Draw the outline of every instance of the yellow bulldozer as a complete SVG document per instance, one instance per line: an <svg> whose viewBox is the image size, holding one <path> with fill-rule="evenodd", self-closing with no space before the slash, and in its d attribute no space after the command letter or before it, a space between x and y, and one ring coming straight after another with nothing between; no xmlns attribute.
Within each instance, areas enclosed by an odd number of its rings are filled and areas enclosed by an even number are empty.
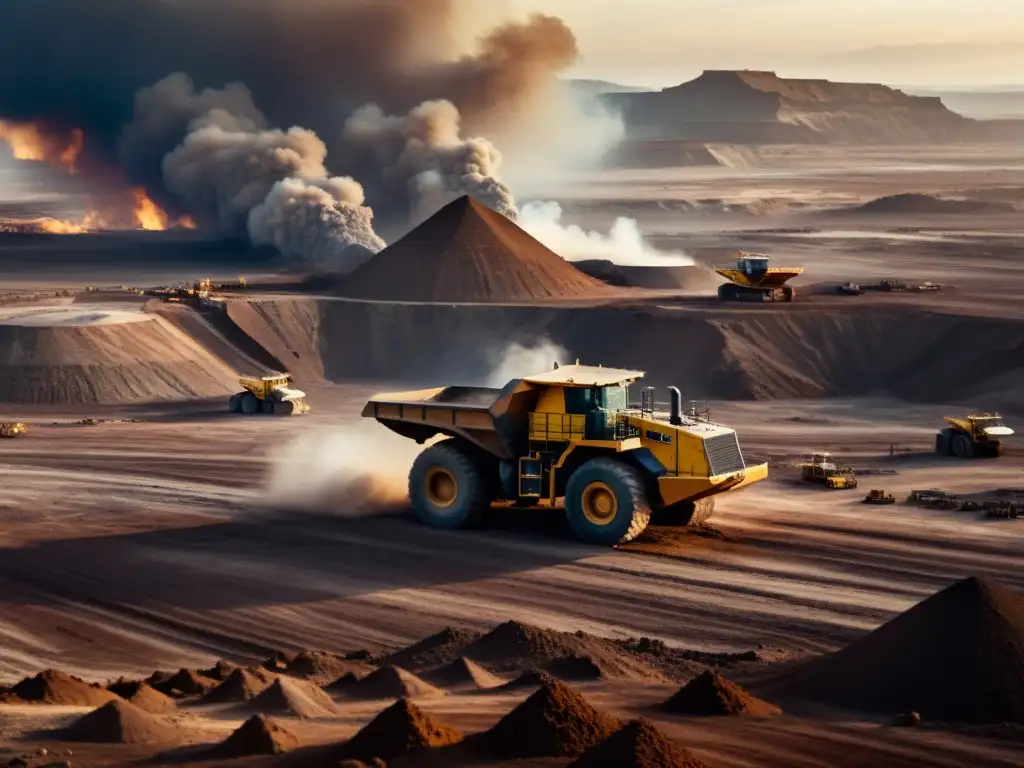
<svg viewBox="0 0 1024 768"><path fill-rule="evenodd" d="M244 391L232 395L229 401L229 412L251 415L259 413L281 415L300 415L310 411L304 391L292 388L293 377L286 373L274 373L267 376L239 376L239 382Z"/></svg>
<svg viewBox="0 0 1024 768"><path fill-rule="evenodd" d="M769 256L759 253L740 252L732 253L735 263L728 266L715 267L716 273L730 281L718 287L718 298L727 301L775 301L792 302L795 296L795 287L785 284L791 279L803 273L803 267L773 267Z"/></svg>
<svg viewBox="0 0 1024 768"><path fill-rule="evenodd" d="M494 502L507 502L519 507L555 507L562 500L569 527L579 539L599 545L616 545L635 539L659 513L677 524L700 525L712 515L716 496L767 477L766 463L749 464L742 454L735 430L712 422L695 408L683 413L680 391L671 386L668 411L656 410L654 388L643 388L640 405L629 405L628 387L645 375L638 371L576 364L512 380L503 389L459 386L374 395L361 413L421 445L439 436L447 437L425 449L414 462L409 477L409 495L418 520L431 526L450 529L469 527L482 522Z"/></svg>
<svg viewBox="0 0 1024 768"><path fill-rule="evenodd" d="M830 490L844 490L856 488L858 483L855 474L852 469L839 467L833 460L830 453L818 453L812 455L811 461L800 464L802 480L819 484Z"/></svg>
<svg viewBox="0 0 1024 768"><path fill-rule="evenodd" d="M23 436L27 433L27 429L24 423L18 422L2 422L0 425L0 438L15 438Z"/></svg>
<svg viewBox="0 0 1024 768"><path fill-rule="evenodd" d="M936 453L960 458L997 457L1002 453L1004 439L1013 435L1014 430L1006 426L1001 416L996 413L971 414L965 417L945 417L944 421L950 426L941 429L936 436Z"/></svg>

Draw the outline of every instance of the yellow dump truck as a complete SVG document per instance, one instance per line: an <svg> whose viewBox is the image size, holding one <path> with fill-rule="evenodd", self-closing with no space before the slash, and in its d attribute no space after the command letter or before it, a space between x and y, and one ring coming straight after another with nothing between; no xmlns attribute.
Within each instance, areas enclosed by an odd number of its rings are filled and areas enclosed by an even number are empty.
<svg viewBox="0 0 1024 768"><path fill-rule="evenodd" d="M286 373L274 373L267 376L239 376L239 382L244 391L232 395L229 401L229 412L250 415L258 414L297 415L307 413L310 409L303 391L292 388L293 379L291 375Z"/></svg>
<svg viewBox="0 0 1024 768"><path fill-rule="evenodd" d="M951 455L959 458L998 457L1002 452L1004 440L1014 434L1014 430L1006 426L1000 414L984 413L969 415L965 417L947 417L943 420L949 425L938 432L936 436L936 452L941 455Z"/></svg>
<svg viewBox="0 0 1024 768"><path fill-rule="evenodd" d="M831 490L845 490L857 488L858 483L853 469L840 467L836 464L829 453L812 454L811 460L800 464L801 474L804 481L820 484Z"/></svg>
<svg viewBox="0 0 1024 768"><path fill-rule="evenodd" d="M792 302L795 296L794 286L786 285L787 281L803 273L803 267L773 267L769 256L759 253L736 252L731 255L735 260L732 265L715 267L716 273L730 281L718 287L718 298L727 301L777 301Z"/></svg>
<svg viewBox="0 0 1024 768"><path fill-rule="evenodd" d="M518 506L554 506L562 499L568 523L578 538L595 544L614 545L630 541L645 529L653 515L663 514L681 524L701 524L713 514L715 496L767 477L767 464L747 464L734 430L712 422L694 409L684 415L679 390L671 387L668 413L656 412L653 388L644 388L640 406L628 404L628 386L642 378L643 372L576 364L513 380L502 389L456 386L375 395L366 405L362 414L421 444L440 436L448 437L426 448L414 462L409 479L410 498L417 517L426 524L451 530L480 523L494 502L509 502Z"/></svg>

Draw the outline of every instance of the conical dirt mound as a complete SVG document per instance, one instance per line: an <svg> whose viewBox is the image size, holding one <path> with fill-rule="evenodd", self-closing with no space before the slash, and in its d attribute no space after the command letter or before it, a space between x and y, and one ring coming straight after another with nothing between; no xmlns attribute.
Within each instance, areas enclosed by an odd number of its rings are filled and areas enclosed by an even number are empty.
<svg viewBox="0 0 1024 768"><path fill-rule="evenodd" d="M352 685L339 689L344 691L346 695L352 698L370 699L423 698L444 695L444 692L402 668L393 666L384 666Z"/></svg>
<svg viewBox="0 0 1024 768"><path fill-rule="evenodd" d="M698 716L741 716L764 717L781 713L780 709L774 705L752 696L742 688L719 674L709 670L690 681L660 706L663 710L671 713Z"/></svg>
<svg viewBox="0 0 1024 768"><path fill-rule="evenodd" d="M451 627L446 628L409 646L384 657L380 662L385 665L393 665L416 672L437 667L452 661L462 655L462 650L482 637L483 633L475 630Z"/></svg>
<svg viewBox="0 0 1024 768"><path fill-rule="evenodd" d="M452 688L470 686L481 690L495 688L505 684L505 680L496 676L483 667L467 657L460 657L430 674L429 681L438 686Z"/></svg>
<svg viewBox="0 0 1024 768"><path fill-rule="evenodd" d="M535 669L531 669L521 674L513 680L502 686L502 689L510 691L519 690L526 688L536 688L557 682L556 678L546 671Z"/></svg>
<svg viewBox="0 0 1024 768"><path fill-rule="evenodd" d="M342 292L351 297L392 301L453 302L522 302L607 296L611 292L607 286L579 271L505 217L467 196L448 204L427 220L356 270L344 283Z"/></svg>
<svg viewBox="0 0 1024 768"><path fill-rule="evenodd" d="M271 682L265 677L249 669L237 668L223 682L204 696L202 700L203 704L211 704L249 701L259 695Z"/></svg>
<svg viewBox="0 0 1024 768"><path fill-rule="evenodd" d="M387 760L417 749L446 746L460 742L463 737L461 733L420 709L407 699L401 699L380 713L345 744L343 754L346 758L369 760L376 758Z"/></svg>
<svg viewBox="0 0 1024 768"><path fill-rule="evenodd" d="M175 711L177 706L173 699L156 690L144 681L136 681L120 680L109 685L108 690L127 700L135 706L151 714L167 714Z"/></svg>
<svg viewBox="0 0 1024 768"><path fill-rule="evenodd" d="M559 682L545 684L483 735L483 743L499 757L522 757L574 756L582 753L608 737L620 726L619 722L593 708L581 695Z"/></svg>
<svg viewBox="0 0 1024 768"><path fill-rule="evenodd" d="M669 768L706 768L705 764L670 740L649 722L639 719L630 722L606 739L585 752L580 758L570 764L570 768Z"/></svg>
<svg viewBox="0 0 1024 768"><path fill-rule="evenodd" d="M279 678L248 703L252 710L263 713L289 715L304 718L315 718L326 717L336 714L338 710L330 696L317 686L303 681L284 678Z"/></svg>
<svg viewBox="0 0 1024 768"><path fill-rule="evenodd" d="M220 756L231 758L260 755L277 755L295 748L299 745L298 739L284 727L272 719L259 713L249 718L222 743L213 748L213 752Z"/></svg>
<svg viewBox="0 0 1024 768"><path fill-rule="evenodd" d="M13 687L7 696L26 702L65 706L99 706L118 699L116 694L103 688L57 670L46 670L33 677L24 679Z"/></svg>
<svg viewBox="0 0 1024 768"><path fill-rule="evenodd" d="M173 696L175 691L186 696L201 695L206 693L218 685L218 681L203 676L193 670L183 668L169 678L158 680L151 679L151 685L162 693Z"/></svg>
<svg viewBox="0 0 1024 768"><path fill-rule="evenodd" d="M325 683L336 679L348 672L361 672L367 669L366 665L346 660L343 656L323 651L312 650L300 652L287 663L287 673L294 676L321 683Z"/></svg>
<svg viewBox="0 0 1024 768"><path fill-rule="evenodd" d="M198 674L209 679L223 681L227 679L233 671L239 668L238 665L222 660L217 662L210 668L198 670Z"/></svg>
<svg viewBox="0 0 1024 768"><path fill-rule="evenodd" d="M790 682L794 692L823 703L885 714L918 711L924 719L974 723L1024 722L1024 597L991 581L972 577L956 583L927 599L842 650L815 661Z"/></svg>
<svg viewBox="0 0 1024 768"><path fill-rule="evenodd" d="M126 701L114 700L82 717L60 733L60 737L65 740L95 743L118 744L147 744L175 742L183 735L174 724L157 716L145 712Z"/></svg>

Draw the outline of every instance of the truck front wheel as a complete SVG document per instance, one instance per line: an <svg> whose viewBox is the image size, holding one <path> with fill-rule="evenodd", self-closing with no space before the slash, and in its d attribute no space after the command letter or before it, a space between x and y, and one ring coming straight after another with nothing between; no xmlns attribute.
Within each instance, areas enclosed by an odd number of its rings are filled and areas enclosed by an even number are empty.
<svg viewBox="0 0 1024 768"><path fill-rule="evenodd" d="M472 457L445 441L428 448L419 455L413 464L409 477L409 496L417 519L424 524L441 529L456 529L469 527L478 524L492 501L489 486L478 463L473 461Z"/></svg>
<svg viewBox="0 0 1024 768"><path fill-rule="evenodd" d="M570 528L577 537L589 543L608 546L629 542L645 530L650 520L651 510L642 476L639 471L629 465L611 458L597 458L582 464L570 477L566 486L565 511Z"/></svg>

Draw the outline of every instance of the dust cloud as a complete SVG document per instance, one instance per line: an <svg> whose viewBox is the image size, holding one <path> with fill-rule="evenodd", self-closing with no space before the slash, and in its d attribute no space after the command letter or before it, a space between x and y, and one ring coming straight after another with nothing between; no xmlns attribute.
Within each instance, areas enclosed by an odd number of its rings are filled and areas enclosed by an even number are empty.
<svg viewBox="0 0 1024 768"><path fill-rule="evenodd" d="M567 350L548 339L540 339L529 345L525 345L515 342L504 347L495 356L494 367L486 378L486 386L502 387L513 379L545 372L551 370L556 362L562 364L568 360L569 354Z"/></svg>
<svg viewBox="0 0 1024 768"><path fill-rule="evenodd" d="M668 267L691 266L696 262L690 257L681 251L663 251L650 244L645 238L636 220L624 217L618 217L607 234L586 230L576 225L566 225L562 223L562 208L557 202L529 202L521 208L518 224L527 232L562 257L570 261L593 259L607 260L621 266L649 266Z"/></svg>

